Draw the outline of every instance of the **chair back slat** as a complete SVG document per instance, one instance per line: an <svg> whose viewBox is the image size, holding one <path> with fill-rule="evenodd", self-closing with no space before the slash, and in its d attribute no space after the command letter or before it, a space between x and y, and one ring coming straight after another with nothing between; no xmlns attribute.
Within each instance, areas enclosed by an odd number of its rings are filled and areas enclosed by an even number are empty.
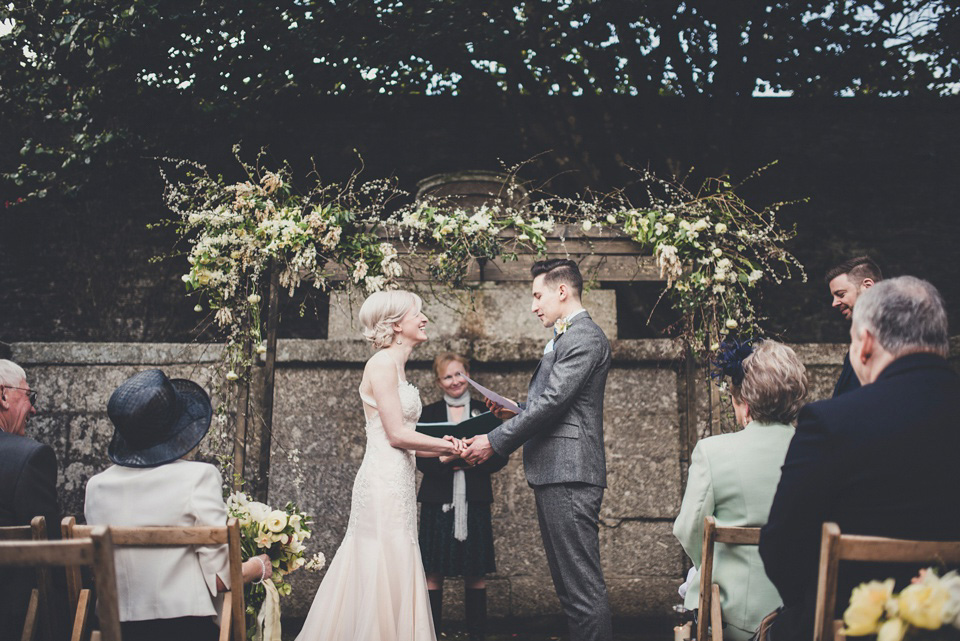
<svg viewBox="0 0 960 641"><path fill-rule="evenodd" d="M31 546L26 544L33 542L13 541L0 541L0 564L7 565L52 566L64 566L70 564L91 565L94 559L93 550L89 541L77 540L73 541L49 541L43 546Z"/></svg>
<svg viewBox="0 0 960 641"><path fill-rule="evenodd" d="M953 564L960 563L960 541L944 542L901 540L855 535L840 535L838 555L842 560L859 561L921 563L936 562L942 564Z"/></svg>
<svg viewBox="0 0 960 641"><path fill-rule="evenodd" d="M760 538L760 528L752 527L716 527L715 543L722 543L740 545L758 545Z"/></svg>
<svg viewBox="0 0 960 641"><path fill-rule="evenodd" d="M752 527L717 526L715 516L706 516L704 520L703 538L700 571L699 612L697 630L697 641L706 641L710 638L708 630L713 630L712 639L722 639L722 617L719 598L719 586L713 583L712 577L716 543L736 545L759 545L760 528Z"/></svg>
<svg viewBox="0 0 960 641"><path fill-rule="evenodd" d="M167 547L179 547L191 545L213 545L228 544L227 530L223 526L179 527L164 526L142 527L120 527L110 526L114 546L142 547L146 546ZM74 536L80 538L88 536L93 526L77 525L73 528Z"/></svg>
<svg viewBox="0 0 960 641"><path fill-rule="evenodd" d="M30 525L23 525L21 526L6 526L0 527L0 541L31 540L33 531Z"/></svg>
<svg viewBox="0 0 960 641"><path fill-rule="evenodd" d="M825 641L839 639L836 615L837 585L840 561L933 564L960 564L960 541L929 541L896 539L871 536L842 534L836 523L823 523L815 616L814 641Z"/></svg>

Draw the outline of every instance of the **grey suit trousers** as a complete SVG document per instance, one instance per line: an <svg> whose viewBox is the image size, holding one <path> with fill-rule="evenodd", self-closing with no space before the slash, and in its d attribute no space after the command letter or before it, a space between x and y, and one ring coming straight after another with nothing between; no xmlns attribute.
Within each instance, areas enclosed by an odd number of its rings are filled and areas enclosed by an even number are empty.
<svg viewBox="0 0 960 641"><path fill-rule="evenodd" d="M571 641L609 641L612 636L611 612L600 560L599 543L599 513L604 491L603 487L582 483L561 483L533 487L541 533L549 566L557 594L567 617Z"/></svg>

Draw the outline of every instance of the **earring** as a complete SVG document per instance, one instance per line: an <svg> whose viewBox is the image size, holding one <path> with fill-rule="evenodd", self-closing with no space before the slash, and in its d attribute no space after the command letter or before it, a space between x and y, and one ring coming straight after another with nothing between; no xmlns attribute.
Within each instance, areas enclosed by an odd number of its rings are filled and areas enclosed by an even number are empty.
<svg viewBox="0 0 960 641"><path fill-rule="evenodd" d="M396 344L398 345L402 345L402 342L399 337L396 340Z"/></svg>

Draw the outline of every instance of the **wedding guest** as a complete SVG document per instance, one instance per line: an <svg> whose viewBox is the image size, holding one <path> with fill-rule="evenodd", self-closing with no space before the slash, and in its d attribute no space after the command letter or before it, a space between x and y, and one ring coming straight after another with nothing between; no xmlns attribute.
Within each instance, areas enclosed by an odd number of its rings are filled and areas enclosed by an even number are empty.
<svg viewBox="0 0 960 641"><path fill-rule="evenodd" d="M209 429L213 412L208 395L198 384L185 379L169 379L161 370L149 370L134 375L119 386L110 397L106 411L115 428L107 455L116 464L89 479L86 490L85 513L87 524L139 527L225 525L227 518L221 475L214 465L188 460ZM115 559L122 633L124 640L217 639L219 632L216 617L221 603L217 593L230 589L227 547L223 546L143 548L116 548ZM271 559L265 553L243 562L242 571L245 583L263 581L272 575Z"/></svg>
<svg viewBox="0 0 960 641"><path fill-rule="evenodd" d="M23 369L12 361L0 359L0 526L29 525L34 516L45 516L49 538L59 538L60 512L56 493L57 471L57 459L52 448L25 435L28 421L36 414L36 391L31 389ZM16 638L20 637L35 574L31 568L11 568L0 585L0 629Z"/></svg>
<svg viewBox="0 0 960 641"><path fill-rule="evenodd" d="M801 410L795 436L790 444L767 525L761 531L760 552L768 576L777 588L785 606L772 625L771 638L781 641L812 638L822 523L834 520L844 533L931 540L960 540L960 469L955 460L960 447L960 380L945 358L949 350L946 312L940 294L929 282L906 276L883 281L858 295L852 319L849 359L863 387L832 399L809 404ZM907 581L917 568L866 564L841 564L837 596L841 613L855 585L861 581L891 577Z"/></svg>
<svg viewBox="0 0 960 641"><path fill-rule="evenodd" d="M417 458L417 467L424 474L417 499L421 502L419 541L429 592L435 630L439 630L442 614L442 600L444 577L463 577L466 626L471 639L482 639L485 633L486 613L486 586L484 576L496 571L491 518L492 489L490 475L504 467L509 459L497 455L474 467L467 466L462 461L445 464L438 458ZM433 368L437 386L443 391L443 399L423 408L420 423L442 422L459 423L468 418L488 412L483 402L472 399L468 384L462 374L469 374L469 362L464 356L445 351L435 358Z"/></svg>
<svg viewBox="0 0 960 641"><path fill-rule="evenodd" d="M833 299L832 306L838 310L846 320L851 320L855 303L860 295L882 279L882 274L878 265L868 256L864 255L847 260L829 270L824 278ZM860 383L851 365L849 354L845 354L842 369L834 388L833 397L860 388Z"/></svg>
<svg viewBox="0 0 960 641"><path fill-rule="evenodd" d="M731 396L737 423L744 427L741 431L713 436L699 441L693 451L685 494L673 531L697 570L688 580L684 606L694 610L698 603L704 517L714 516L719 526L759 527L766 523L785 455L794 431L791 424L796 418L807 392L807 378L805 368L792 349L776 341L765 340L755 345L729 340L721 348L717 375L729 377ZM744 641L750 638L764 616L781 605L776 589L766 576L756 547L716 544L713 563L713 580L719 587L725 640ZM700 620L705 626L708 613L700 613Z"/></svg>

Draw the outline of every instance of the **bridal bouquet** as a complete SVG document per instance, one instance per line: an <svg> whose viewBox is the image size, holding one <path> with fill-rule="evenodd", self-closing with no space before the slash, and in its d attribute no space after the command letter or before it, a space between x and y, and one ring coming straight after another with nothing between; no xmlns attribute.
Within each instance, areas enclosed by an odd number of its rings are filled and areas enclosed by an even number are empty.
<svg viewBox="0 0 960 641"><path fill-rule="evenodd" d="M861 636L876 635L878 641L900 641L905 638L912 639L960 639L960 576L953 570L940 578L933 568L921 571L917 579L898 594L893 594L894 580L876 581L861 584L852 591L850 604L843 616L845 627L843 631L848 636Z"/></svg>
<svg viewBox="0 0 960 641"><path fill-rule="evenodd" d="M245 587L244 597L247 611L248 638L255 638L264 627L276 627L275 639L279 637L279 596L289 596L293 588L286 580L287 575L303 567L319 570L324 564L323 554L319 553L309 560L304 558L305 548L304 541L311 536L309 524L311 518L289 501L282 510L274 509L263 503L252 500L243 492L235 492L227 497L226 503L229 516L237 518L240 526L241 542L241 556L245 560L260 554L266 554L272 559L273 573L271 579L261 584L250 584ZM270 633L267 638L274 638Z"/></svg>

